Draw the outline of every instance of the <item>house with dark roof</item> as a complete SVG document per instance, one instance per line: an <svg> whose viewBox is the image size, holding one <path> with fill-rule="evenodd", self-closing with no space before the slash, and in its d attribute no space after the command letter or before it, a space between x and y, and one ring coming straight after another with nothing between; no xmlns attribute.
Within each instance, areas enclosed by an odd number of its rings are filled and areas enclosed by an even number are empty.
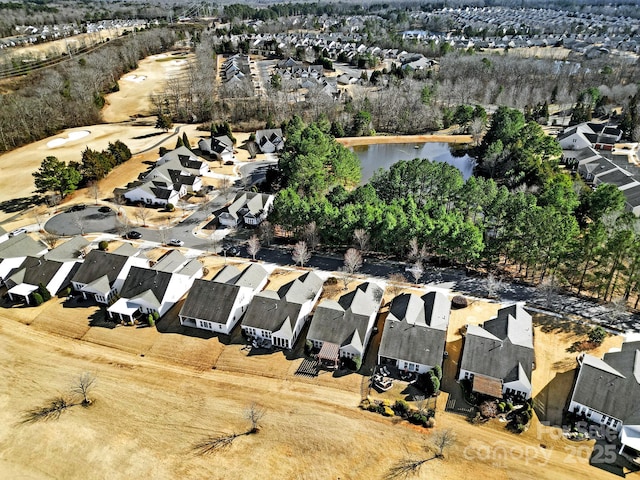
<svg viewBox="0 0 640 480"><path fill-rule="evenodd" d="M255 141L262 153L273 153L281 151L284 147L284 139L282 131L279 127L275 129L267 129L257 130L255 136Z"/></svg>
<svg viewBox="0 0 640 480"><path fill-rule="evenodd" d="M228 265L224 268L210 281L197 279L191 288L179 315L180 321L182 325L208 330L228 335L243 315L255 293L262 289L268 280L268 273L261 265L253 263L242 272L236 266Z"/></svg>
<svg viewBox="0 0 640 480"><path fill-rule="evenodd" d="M583 352L578 359L579 366L569 405L568 410L589 420L618 432L621 445L620 453L628 456L633 459L640 457L640 393L640 341L623 343L620 351L607 352L602 359Z"/></svg>
<svg viewBox="0 0 640 480"><path fill-rule="evenodd" d="M110 305L118 296L132 266L143 267L149 267L149 260L136 249L134 254L129 254L129 249L120 247L113 252L108 252L97 250L90 251L77 271L71 279L72 286L76 292L81 293L84 299L92 297L98 303Z"/></svg>
<svg viewBox="0 0 640 480"><path fill-rule="evenodd" d="M235 227L242 223L252 226L256 226L266 219L274 201L274 196L269 194L253 192L238 192L233 202L226 208L218 214L218 221L222 226Z"/></svg>
<svg viewBox="0 0 640 480"><path fill-rule="evenodd" d="M534 367L533 325L531 317L522 304L515 304L500 309L496 317L485 322L480 326L468 325L465 332L458 381L467 380L471 382L473 392L498 398L509 397L531 398L531 374Z"/></svg>
<svg viewBox="0 0 640 480"><path fill-rule="evenodd" d="M225 162L226 161L235 161L236 159L234 153L233 143L227 135L215 136L208 139L202 139L198 142L198 146L201 151L213 156L218 160Z"/></svg>
<svg viewBox="0 0 640 480"><path fill-rule="evenodd" d="M323 349L331 351L331 356L320 355L326 360L336 362L343 357L350 358L359 357L363 359L376 320L383 294L382 288L373 282L366 282L357 286L354 290L343 295L338 301L327 299L321 302L318 306L311 321L307 336L307 340L323 354Z"/></svg>
<svg viewBox="0 0 640 480"><path fill-rule="evenodd" d="M0 285L3 285L9 275L22 265L27 257L38 257L44 255L48 250L46 246L39 240L35 240L28 235L23 234L10 237L6 240L0 243Z"/></svg>
<svg viewBox="0 0 640 480"><path fill-rule="evenodd" d="M393 298L385 323L378 354L378 364L390 364L401 370L419 373L426 373L437 365L442 367L451 303L447 296L439 292L429 292L422 296L406 293Z"/></svg>
<svg viewBox="0 0 640 480"><path fill-rule="evenodd" d="M41 284L48 290L51 295L55 295L61 290L69 284L71 277L79 265L76 260L66 261L62 261L48 260L43 257L27 257L18 268L11 272L5 282L8 291L7 292L11 301L21 301L30 306L33 293L36 292Z"/></svg>
<svg viewBox="0 0 640 480"><path fill-rule="evenodd" d="M161 259L151 268L132 266L120 292L120 298L106 310L111 318L127 323L131 323L143 314L154 314L163 315L184 296L191 287L195 280L203 276L203 267L200 261L184 259L180 263L173 252Z"/></svg>
<svg viewBox="0 0 640 480"><path fill-rule="evenodd" d="M280 348L289 349L293 347L309 317L310 312L320 296L324 282L315 272L308 272L279 288L278 291L266 290L255 295L249 305L242 322L242 329L249 338L270 342L272 346Z"/></svg>

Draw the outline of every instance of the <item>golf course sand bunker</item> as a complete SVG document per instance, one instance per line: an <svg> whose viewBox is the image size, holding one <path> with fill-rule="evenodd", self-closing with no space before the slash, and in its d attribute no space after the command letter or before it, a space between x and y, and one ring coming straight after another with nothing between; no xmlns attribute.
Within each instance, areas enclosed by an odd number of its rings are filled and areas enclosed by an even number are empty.
<svg viewBox="0 0 640 480"><path fill-rule="evenodd" d="M129 76L124 77L124 81L125 80L138 83L145 81L147 77L145 76L131 75L127 75Z"/></svg>
<svg viewBox="0 0 640 480"><path fill-rule="evenodd" d="M63 145L71 141L77 140L85 137L89 135L90 131L86 130L77 131L71 132L65 137L59 137L47 142L47 148L55 148Z"/></svg>

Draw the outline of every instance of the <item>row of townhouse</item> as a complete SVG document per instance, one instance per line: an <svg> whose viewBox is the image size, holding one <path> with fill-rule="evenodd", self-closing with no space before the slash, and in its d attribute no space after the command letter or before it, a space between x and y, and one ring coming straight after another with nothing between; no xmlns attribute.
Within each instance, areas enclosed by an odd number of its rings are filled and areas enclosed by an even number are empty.
<svg viewBox="0 0 640 480"><path fill-rule="evenodd" d="M90 243L81 236L75 237L49 251L45 245L26 234L6 238L4 230L0 229L0 286L6 287L9 300L30 305L34 303L34 294L42 284L53 296L70 287L84 298L106 306L108 315L115 320L131 323L144 314L156 313L161 316L180 300L195 281L203 276L203 265L195 259L189 259L176 250L170 250L154 263L149 261L142 251L127 242L113 252L109 252L92 249Z"/></svg>
<svg viewBox="0 0 640 480"><path fill-rule="evenodd" d="M621 155L616 153L616 144L620 141L622 134L617 127L598 123L588 122L568 128L558 136L558 140L563 150L563 160L569 166L575 168L585 181L596 187L602 184L611 184L616 186L623 194L625 198L625 208L636 215L640 215L640 169L628 161L630 151L626 151ZM637 173L631 173L631 168Z"/></svg>

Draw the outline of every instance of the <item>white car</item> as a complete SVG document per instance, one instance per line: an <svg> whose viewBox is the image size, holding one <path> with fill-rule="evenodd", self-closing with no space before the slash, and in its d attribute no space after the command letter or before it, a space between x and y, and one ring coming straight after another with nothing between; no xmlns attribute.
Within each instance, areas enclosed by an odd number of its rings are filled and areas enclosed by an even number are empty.
<svg viewBox="0 0 640 480"><path fill-rule="evenodd" d="M184 241L177 239L173 238L175 239L170 239L167 243L167 245L171 246L175 246L180 247L184 245Z"/></svg>
<svg viewBox="0 0 640 480"><path fill-rule="evenodd" d="M27 233L27 229L25 228L19 228L10 232L8 235L11 237L19 235L23 233Z"/></svg>

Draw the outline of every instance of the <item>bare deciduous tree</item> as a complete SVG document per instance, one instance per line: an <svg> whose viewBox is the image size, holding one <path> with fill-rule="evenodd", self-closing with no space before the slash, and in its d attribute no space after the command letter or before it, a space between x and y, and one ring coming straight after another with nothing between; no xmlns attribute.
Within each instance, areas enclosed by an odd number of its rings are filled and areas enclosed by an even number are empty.
<svg viewBox="0 0 640 480"><path fill-rule="evenodd" d="M487 291L487 298L493 298L497 297L498 292L503 289L503 284L501 280L497 278L493 273L489 273L486 278L484 283Z"/></svg>
<svg viewBox="0 0 640 480"><path fill-rule="evenodd" d="M317 226L315 221L311 221L307 226L306 224L303 235L306 243L310 250L314 251L319 243L319 234Z"/></svg>
<svg viewBox="0 0 640 480"><path fill-rule="evenodd" d="M350 275L354 275L362 266L363 262L361 252L354 248L350 248L345 252L344 257L344 268Z"/></svg>
<svg viewBox="0 0 640 480"><path fill-rule="evenodd" d="M219 187L220 194L224 197L222 198L226 200L226 199L230 193L232 188L232 183L228 176L226 176L221 179L218 189Z"/></svg>
<svg viewBox="0 0 640 480"><path fill-rule="evenodd" d="M259 227L259 234L262 241L268 246L270 246L273 240L274 236L274 227L272 223L268 221L263 221Z"/></svg>
<svg viewBox="0 0 640 480"><path fill-rule="evenodd" d="M402 284L406 283L407 281L406 277L400 273L396 273L389 275L389 282L387 283L387 287L392 296L393 297L397 296L403 288Z"/></svg>
<svg viewBox="0 0 640 480"><path fill-rule="evenodd" d="M92 374L88 372L83 372L78 378L74 384L72 388L72 392L82 396L82 405L86 406L90 405L92 401L89 397L90 391L95 387L96 381L96 377Z"/></svg>
<svg viewBox="0 0 640 480"><path fill-rule="evenodd" d="M417 238L414 237L410 240L409 245L409 251L407 257L410 261L415 262L420 262L427 257L427 250L425 245L420 246Z"/></svg>
<svg viewBox="0 0 640 480"><path fill-rule="evenodd" d="M60 236L56 234L51 232L45 231L41 236L45 244L51 249L55 248L58 243L60 240Z"/></svg>
<svg viewBox="0 0 640 480"><path fill-rule="evenodd" d="M150 211L144 203L140 203L136 209L136 216L140 221L142 224L142 226L146 226L146 221L150 213Z"/></svg>
<svg viewBox="0 0 640 480"><path fill-rule="evenodd" d="M251 236L247 243L247 251L251 256L254 261L256 256L259 251L260 251L261 247L260 240L258 236L256 235L252 235L254 236Z"/></svg>
<svg viewBox="0 0 640 480"><path fill-rule="evenodd" d="M72 221L74 225L78 228L80 235L84 235L84 220L78 212L73 212L72 215Z"/></svg>
<svg viewBox="0 0 640 480"><path fill-rule="evenodd" d="M549 276L544 279L537 287L543 296L547 308L551 306L556 296L559 287L556 278L553 276Z"/></svg>
<svg viewBox="0 0 640 480"><path fill-rule="evenodd" d="M261 407L254 403L251 403L245 410L243 414L244 418L249 421L251 426L248 433L257 433L260 428L260 422L266 413L265 409Z"/></svg>
<svg viewBox="0 0 640 480"><path fill-rule="evenodd" d="M418 475L422 466L429 461L437 459L444 460L444 451L455 444L455 435L451 429L444 429L436 432L432 438L432 444L425 446L425 451L433 451L433 456L425 458L410 458L399 461L389 469L385 478L389 480L403 478L407 478Z"/></svg>
<svg viewBox="0 0 640 480"><path fill-rule="evenodd" d="M93 196L96 205L98 204L98 200L100 196L101 193L99 185L97 181L93 181L89 183L88 188L88 193L89 193L92 198Z"/></svg>
<svg viewBox="0 0 640 480"><path fill-rule="evenodd" d="M408 270L411 274L414 280L414 283L418 284L418 282L421 278L424 272L424 268L421 262L420 261L416 261L410 269Z"/></svg>
<svg viewBox="0 0 640 480"><path fill-rule="evenodd" d="M356 229L354 232L354 239L358 246L361 251L366 251L369 245L370 237L369 232L363 229Z"/></svg>
<svg viewBox="0 0 640 480"><path fill-rule="evenodd" d="M292 254L292 258L296 264L299 263L301 267L304 267L304 264L308 262L311 257L311 253L309 250L305 241L300 241L295 244Z"/></svg>

